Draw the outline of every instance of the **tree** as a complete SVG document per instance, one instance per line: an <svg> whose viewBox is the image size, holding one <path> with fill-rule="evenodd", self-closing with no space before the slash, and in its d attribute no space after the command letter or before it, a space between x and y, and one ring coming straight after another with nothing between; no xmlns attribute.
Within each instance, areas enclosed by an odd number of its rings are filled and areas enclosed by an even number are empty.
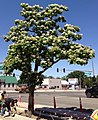
<svg viewBox="0 0 98 120"><path fill-rule="evenodd" d="M90 87L93 86L93 82L92 77L86 77L84 80L84 84L86 87Z"/></svg>
<svg viewBox="0 0 98 120"><path fill-rule="evenodd" d="M68 76L64 76L60 79L64 80L68 80L67 79L66 77Z"/></svg>
<svg viewBox="0 0 98 120"><path fill-rule="evenodd" d="M70 78L78 78L79 86L81 83L81 87L83 87L83 88L87 86L88 87L92 86L93 84L93 82L92 77L88 77L84 74L86 73L82 71L74 71L70 73L66 76L67 81L69 77ZM63 78L65 78L64 76Z"/></svg>
<svg viewBox="0 0 98 120"><path fill-rule="evenodd" d="M60 77L56 77L56 79L62 79Z"/></svg>
<svg viewBox="0 0 98 120"><path fill-rule="evenodd" d="M19 79L18 81L18 85L21 84L27 84L27 80L23 79Z"/></svg>
<svg viewBox="0 0 98 120"><path fill-rule="evenodd" d="M46 77L52 79L55 77L51 76Z"/></svg>
<svg viewBox="0 0 98 120"><path fill-rule="evenodd" d="M66 76L67 80L69 78L78 78L79 85L80 85L80 83L83 88L85 84L84 85L84 80L86 77L85 73L81 71L74 71L70 73Z"/></svg>
<svg viewBox="0 0 98 120"><path fill-rule="evenodd" d="M78 33L81 29L77 26L76 26L69 24L65 24L66 20L63 14L64 11L68 11L68 9L66 6L55 4L51 4L45 9L44 9L38 5L30 6L31 5L25 3L21 3L21 5L22 9L20 13L23 18L22 20L17 19L14 26L10 28L10 30L6 36L4 38L6 42L11 41L14 43L10 45L8 50L8 54L4 62L4 67L5 73L9 74L10 73L15 69L22 71L20 78L23 79L25 78L27 80L29 87L29 95L28 110L30 113L34 112L34 90L36 85L40 85L41 84L43 80L42 73L43 73L49 68L56 63L61 59L66 60L71 64L77 64L84 65L88 63L88 60L94 57L94 51L89 47L76 43L76 40L81 40L82 36L82 35Z"/></svg>
<svg viewBox="0 0 98 120"><path fill-rule="evenodd" d="M98 74L96 77L96 82L98 85Z"/></svg>

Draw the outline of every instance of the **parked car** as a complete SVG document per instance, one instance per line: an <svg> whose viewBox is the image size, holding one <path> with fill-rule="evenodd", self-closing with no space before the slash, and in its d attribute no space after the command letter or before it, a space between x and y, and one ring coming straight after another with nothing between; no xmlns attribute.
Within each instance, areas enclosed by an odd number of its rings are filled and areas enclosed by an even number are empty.
<svg viewBox="0 0 98 120"><path fill-rule="evenodd" d="M91 87L86 89L85 93L88 99L89 98L94 97L98 97L98 85L95 85Z"/></svg>
<svg viewBox="0 0 98 120"><path fill-rule="evenodd" d="M18 93L28 93L29 92L28 87L27 85L20 85L16 87L15 90L18 91L20 92Z"/></svg>

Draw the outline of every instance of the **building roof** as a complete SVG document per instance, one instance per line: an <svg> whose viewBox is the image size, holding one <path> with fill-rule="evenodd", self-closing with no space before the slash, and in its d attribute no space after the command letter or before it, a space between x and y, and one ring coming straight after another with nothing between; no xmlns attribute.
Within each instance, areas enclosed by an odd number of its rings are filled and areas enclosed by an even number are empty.
<svg viewBox="0 0 98 120"><path fill-rule="evenodd" d="M5 81L5 83L12 83L10 84L15 83L17 84L17 80L16 77L10 76L0 76L0 80Z"/></svg>

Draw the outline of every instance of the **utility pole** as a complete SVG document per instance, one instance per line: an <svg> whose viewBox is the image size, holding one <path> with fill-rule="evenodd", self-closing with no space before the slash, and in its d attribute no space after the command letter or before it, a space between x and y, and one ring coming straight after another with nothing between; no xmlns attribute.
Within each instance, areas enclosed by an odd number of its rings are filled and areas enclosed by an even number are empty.
<svg viewBox="0 0 98 120"><path fill-rule="evenodd" d="M96 82L95 76L94 65L93 58L91 59L92 61L92 69L93 77L92 78L93 82ZM91 45L90 46L91 48Z"/></svg>
<svg viewBox="0 0 98 120"><path fill-rule="evenodd" d="M95 75L94 68L93 57L92 59L92 71L94 77Z"/></svg>
<svg viewBox="0 0 98 120"><path fill-rule="evenodd" d="M96 84L96 80L95 75L94 66L93 57L92 59L92 71L93 75L92 79L95 84Z"/></svg>

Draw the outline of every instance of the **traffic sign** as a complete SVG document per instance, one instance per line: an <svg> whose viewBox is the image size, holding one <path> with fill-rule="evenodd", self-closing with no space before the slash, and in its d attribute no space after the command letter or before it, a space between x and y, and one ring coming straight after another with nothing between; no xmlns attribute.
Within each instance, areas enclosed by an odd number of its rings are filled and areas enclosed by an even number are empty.
<svg viewBox="0 0 98 120"><path fill-rule="evenodd" d="M91 77L91 72L85 72L85 75L89 77L90 75Z"/></svg>
<svg viewBox="0 0 98 120"><path fill-rule="evenodd" d="M0 66L0 70L3 70L3 66Z"/></svg>
<svg viewBox="0 0 98 120"><path fill-rule="evenodd" d="M98 109L94 111L91 116L90 116L92 120L98 120Z"/></svg>

